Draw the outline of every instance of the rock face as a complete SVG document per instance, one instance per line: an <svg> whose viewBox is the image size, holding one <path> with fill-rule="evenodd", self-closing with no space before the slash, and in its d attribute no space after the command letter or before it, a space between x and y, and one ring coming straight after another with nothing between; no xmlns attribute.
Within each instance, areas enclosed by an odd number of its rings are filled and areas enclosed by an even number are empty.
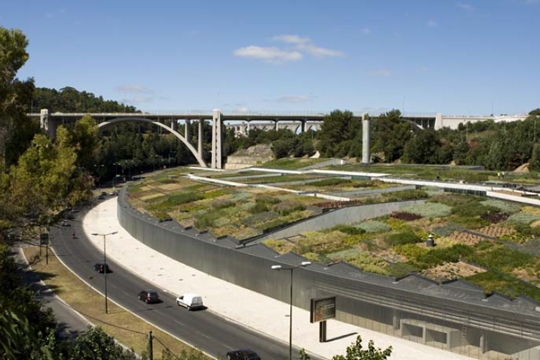
<svg viewBox="0 0 540 360"><path fill-rule="evenodd" d="M228 156L225 165L225 170L233 170L256 166L269 161L274 160L274 155L271 149L271 145L264 144L260 144L249 148L241 150L232 155Z"/></svg>

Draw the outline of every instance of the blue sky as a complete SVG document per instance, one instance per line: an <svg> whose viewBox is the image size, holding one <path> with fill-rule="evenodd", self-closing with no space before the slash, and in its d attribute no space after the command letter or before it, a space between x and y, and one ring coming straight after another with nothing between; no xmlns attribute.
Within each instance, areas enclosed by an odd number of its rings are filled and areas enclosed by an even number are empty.
<svg viewBox="0 0 540 360"><path fill-rule="evenodd" d="M0 26L21 29L28 38L30 59L19 73L19 78L33 77L37 86L59 89L68 86L132 105L145 111L222 110L298 112L304 111L325 112L336 109L378 113L396 108L408 113L441 113L449 115L523 114L540 106L540 0L313 0L231 1L217 0L166 1L110 0L76 1L0 0Z"/></svg>

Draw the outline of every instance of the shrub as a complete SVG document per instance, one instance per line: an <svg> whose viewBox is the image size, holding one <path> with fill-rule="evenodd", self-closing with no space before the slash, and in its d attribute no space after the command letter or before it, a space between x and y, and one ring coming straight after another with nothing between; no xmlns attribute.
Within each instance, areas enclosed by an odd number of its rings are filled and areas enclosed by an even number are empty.
<svg viewBox="0 0 540 360"><path fill-rule="evenodd" d="M273 205L272 209L278 213L282 216L287 216L292 213L296 211L303 211L307 208L304 204L296 202L281 202L281 203Z"/></svg>
<svg viewBox="0 0 540 360"><path fill-rule="evenodd" d="M458 244L451 247L445 248L434 248L419 256L415 260L420 267L425 267L427 268L443 264L444 263L454 263L459 261L463 257L467 257L474 253L474 249L469 246L462 244Z"/></svg>
<svg viewBox="0 0 540 360"><path fill-rule="evenodd" d="M269 205L276 204L280 203L282 201L276 196L270 196L267 194L259 194L255 197L255 201L258 203L269 204Z"/></svg>
<svg viewBox="0 0 540 360"><path fill-rule="evenodd" d="M401 255L406 257L409 260L415 260L419 257L426 253L428 250L415 244L400 244L393 247L394 252Z"/></svg>
<svg viewBox="0 0 540 360"><path fill-rule="evenodd" d="M416 220L422 218L422 216L418 214L410 213L411 212L396 211L398 212L393 212L390 216L394 218L400 219L406 221L411 221Z"/></svg>
<svg viewBox="0 0 540 360"><path fill-rule="evenodd" d="M421 190L405 190L401 191L379 194L383 197L384 201L392 202L411 200L425 199L429 197L425 191Z"/></svg>
<svg viewBox="0 0 540 360"><path fill-rule="evenodd" d="M487 199L489 200L482 201L481 204L485 206L493 207L498 208L501 212L508 213L513 213L517 212L521 210L520 206L516 204L500 200L492 199Z"/></svg>
<svg viewBox="0 0 540 360"><path fill-rule="evenodd" d="M463 203L457 204L452 207L452 213L458 216L465 217L469 217L482 216L488 214L494 213L498 213L499 209L495 207L486 206L477 201L470 201Z"/></svg>
<svg viewBox="0 0 540 360"><path fill-rule="evenodd" d="M451 223L447 223L449 224L443 226L432 228L431 232L439 236L444 237L448 236L457 231L462 231L463 227L456 225L458 224Z"/></svg>
<svg viewBox="0 0 540 360"><path fill-rule="evenodd" d="M486 221L493 224L496 223L498 223L505 220L509 217L509 214L500 212L498 213L490 213L481 215L481 218Z"/></svg>
<svg viewBox="0 0 540 360"><path fill-rule="evenodd" d="M483 252L469 255L469 258L474 262L490 269L498 270L509 273L516 268L530 266L534 259L532 255L524 253L501 246L494 248L490 251Z"/></svg>
<svg viewBox="0 0 540 360"><path fill-rule="evenodd" d="M366 221L354 226L361 229L368 233L374 233L390 231L392 228L388 225L382 222L374 220L369 220L371 221Z"/></svg>
<svg viewBox="0 0 540 360"><path fill-rule="evenodd" d="M214 210L219 210L234 206L237 205L233 202L228 200L221 200L213 203L212 206Z"/></svg>
<svg viewBox="0 0 540 360"><path fill-rule="evenodd" d="M406 230L399 232L387 235L384 240L389 246L395 246L401 244L412 244L417 243L422 241L422 239L410 229L406 229Z"/></svg>
<svg viewBox="0 0 540 360"><path fill-rule="evenodd" d="M215 220L216 221L219 217L219 216L218 212L212 211L208 212L205 212L198 215L195 219L195 227L200 230L208 229L209 228L214 227Z"/></svg>
<svg viewBox="0 0 540 360"><path fill-rule="evenodd" d="M447 216L451 214L451 207L440 203L427 202L422 204L416 204L402 209L402 211L408 212L420 215L424 217L443 217Z"/></svg>
<svg viewBox="0 0 540 360"><path fill-rule="evenodd" d="M330 229L332 231L339 231L346 234L351 235L357 235L364 234L366 231L364 229L344 224L340 224Z"/></svg>
<svg viewBox="0 0 540 360"><path fill-rule="evenodd" d="M333 178L329 178L327 179L323 179L315 182L311 182L310 185L318 187L326 187L340 185L349 184L353 181L349 179Z"/></svg>
<svg viewBox="0 0 540 360"><path fill-rule="evenodd" d="M540 301L540 289L534 285L526 283L510 275L506 274L490 272L486 272L482 273L479 273L464 279L483 288L485 293L489 294L496 290L501 293L512 298L515 298L519 296L526 296L537 301Z"/></svg>
<svg viewBox="0 0 540 360"><path fill-rule="evenodd" d="M536 215L537 214L523 212L519 212L512 215L508 218L508 221L519 224L529 224L535 221L540 220L540 216Z"/></svg>
<svg viewBox="0 0 540 360"><path fill-rule="evenodd" d="M267 212L269 211L269 208L267 204L263 202L256 202L253 206L248 209L248 210L251 214L255 214Z"/></svg>

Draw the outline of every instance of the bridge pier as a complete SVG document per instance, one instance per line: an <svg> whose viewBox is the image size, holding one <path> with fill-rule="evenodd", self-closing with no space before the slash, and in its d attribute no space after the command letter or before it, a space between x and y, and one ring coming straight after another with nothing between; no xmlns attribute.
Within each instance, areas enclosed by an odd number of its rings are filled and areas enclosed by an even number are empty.
<svg viewBox="0 0 540 360"><path fill-rule="evenodd" d="M56 137L57 122L50 117L48 109L41 109L40 112L40 127L42 130L46 132L47 136L54 140Z"/></svg>
<svg viewBox="0 0 540 360"><path fill-rule="evenodd" d="M203 127L204 121L203 119L199 119L198 126L198 152L202 159L203 157L204 159L203 152Z"/></svg>
<svg viewBox="0 0 540 360"><path fill-rule="evenodd" d="M218 169L222 169L222 128L221 113L219 109L214 109L212 119L212 149L211 164L211 168Z"/></svg>
<svg viewBox="0 0 540 360"><path fill-rule="evenodd" d="M365 114L362 114L362 163L365 164L369 164L370 162L370 120L368 114L363 113Z"/></svg>
<svg viewBox="0 0 540 360"><path fill-rule="evenodd" d="M184 135L187 141L190 142L191 136L191 124L189 119L185 119L185 130Z"/></svg>

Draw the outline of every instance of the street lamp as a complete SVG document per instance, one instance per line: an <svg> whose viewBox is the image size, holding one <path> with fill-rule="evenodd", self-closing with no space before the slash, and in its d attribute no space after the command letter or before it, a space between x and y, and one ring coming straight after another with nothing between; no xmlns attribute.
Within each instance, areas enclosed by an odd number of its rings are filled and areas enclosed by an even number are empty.
<svg viewBox="0 0 540 360"><path fill-rule="evenodd" d="M301 267L305 267L311 265L311 262L307 261L303 261L299 266L288 267L284 267L281 265L272 265L270 269L279 271L284 270L289 270L291 275L290 284L290 311L289 318L290 316L289 331L289 360L292 360L292 340L293 318L293 274L294 270Z"/></svg>
<svg viewBox="0 0 540 360"><path fill-rule="evenodd" d="M108 268L106 254L106 238L108 235L112 235L117 234L117 230L113 232L103 234L97 233L92 233L93 236L103 236L103 244L104 264L104 269L103 274L104 272L105 289L104 294L105 292L105 313L108 314L108 305L107 284L107 273Z"/></svg>

